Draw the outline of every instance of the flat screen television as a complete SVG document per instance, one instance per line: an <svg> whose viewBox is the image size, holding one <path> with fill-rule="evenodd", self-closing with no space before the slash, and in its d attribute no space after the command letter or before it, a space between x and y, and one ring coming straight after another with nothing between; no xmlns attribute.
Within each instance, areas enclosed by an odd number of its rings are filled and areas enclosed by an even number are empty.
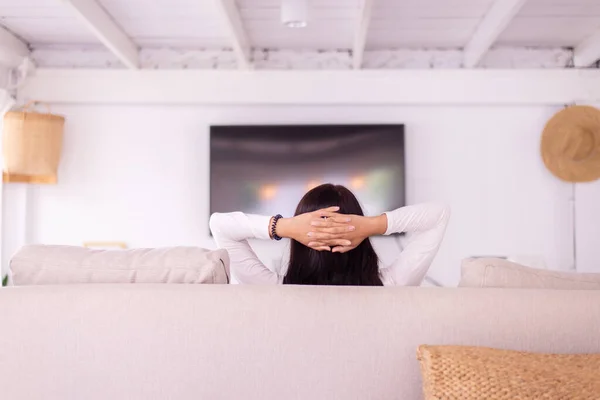
<svg viewBox="0 0 600 400"><path fill-rule="evenodd" d="M210 213L240 211L255 214L292 216L300 199L308 190L322 183L343 184L355 193L367 215L374 215L403 206L405 202L405 178L404 125L254 125L250 126L211 126L210 131Z"/></svg>

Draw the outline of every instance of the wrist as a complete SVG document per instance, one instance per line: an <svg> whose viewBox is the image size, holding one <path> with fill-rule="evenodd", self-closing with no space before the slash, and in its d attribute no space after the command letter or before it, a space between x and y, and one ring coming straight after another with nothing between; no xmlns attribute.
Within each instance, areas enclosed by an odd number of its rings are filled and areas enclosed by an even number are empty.
<svg viewBox="0 0 600 400"><path fill-rule="evenodd" d="M291 232L290 234L291 228L291 218L280 218L277 222L276 226L275 227L275 231L276 235L282 238L290 238L291 236Z"/></svg>
<svg viewBox="0 0 600 400"><path fill-rule="evenodd" d="M369 236L385 235L387 228L387 214L380 214L382 215L371 217L369 219Z"/></svg>

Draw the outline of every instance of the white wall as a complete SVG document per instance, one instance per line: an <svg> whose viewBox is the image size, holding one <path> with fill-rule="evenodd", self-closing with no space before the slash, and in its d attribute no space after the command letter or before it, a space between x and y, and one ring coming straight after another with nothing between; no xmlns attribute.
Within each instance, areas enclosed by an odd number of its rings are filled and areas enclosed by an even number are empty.
<svg viewBox="0 0 600 400"><path fill-rule="evenodd" d="M8 69L4 67L0 66L0 133L2 132L3 118L5 113L13 103L11 94L6 89L8 85ZM0 263L1 262L0 266L5 265L4 261L5 257L2 244L7 240L3 235L2 229L3 223L3 214L1 211L4 209L3 204L3 191L4 187L2 182L0 179ZM2 145L1 134L0 137L0 167L2 164ZM0 268L0 281L4 275L2 272L2 268Z"/></svg>
<svg viewBox="0 0 600 400"><path fill-rule="evenodd" d="M0 89L4 89L7 87L8 83L8 79L9 75L8 72L9 72L8 68L4 67L0 65Z"/></svg>
<svg viewBox="0 0 600 400"><path fill-rule="evenodd" d="M576 211L577 255L577 269L582 272L600 272L600 180L592 183L578 184L575 191L576 205L577 203Z"/></svg>
<svg viewBox="0 0 600 400"><path fill-rule="evenodd" d="M573 255L571 197L572 186L558 181L544 167L539 154L540 133L546 121L557 109L552 107L516 107L300 106L95 106L55 105L52 110L67 116L65 144L58 186L33 186L27 202L27 231L22 236L35 243L79 244L89 240L124 240L130 247L147 246L188 245L214 246L208 234L208 128L210 124L267 123L406 123L407 163L407 195L410 203L432 200L447 201L452 207L453 213L447 236L431 271L433 277L450 286L458 281L460 259L474 255L522 255L543 257L551 269L571 268ZM10 187L5 190L4 216L14 214L18 196L24 196L22 188ZM280 256L282 246L269 243L259 247L259 254L269 262ZM380 241L376 244L385 262L396 255L395 243ZM578 197L578 201L599 202L600 192L590 190ZM578 250L584 253L593 245L592 238L579 238ZM581 259L583 269L593 270L590 257ZM18 227L4 225L4 232L19 231ZM5 243L5 250L10 253L15 250Z"/></svg>

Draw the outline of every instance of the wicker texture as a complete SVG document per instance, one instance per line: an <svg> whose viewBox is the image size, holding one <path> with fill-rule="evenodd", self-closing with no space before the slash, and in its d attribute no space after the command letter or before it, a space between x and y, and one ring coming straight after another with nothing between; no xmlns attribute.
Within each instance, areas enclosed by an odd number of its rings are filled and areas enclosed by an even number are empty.
<svg viewBox="0 0 600 400"><path fill-rule="evenodd" d="M541 151L543 160L547 168L557 177L567 182L589 182L600 178L600 110L590 106L570 106L555 114L547 123L542 134Z"/></svg>
<svg viewBox="0 0 600 400"><path fill-rule="evenodd" d="M47 113L40 113L29 111L34 103L30 103L21 111L11 111L6 113L3 120L2 150L3 154L3 182L57 184L57 172L61 155L63 137L64 117Z"/></svg>
<svg viewBox="0 0 600 400"><path fill-rule="evenodd" d="M539 399L568 400L600 399L600 354L565 355L528 353L477 347L449 346L420 346L418 352L423 380L425 400L480 399L500 400L509 399Z"/></svg>

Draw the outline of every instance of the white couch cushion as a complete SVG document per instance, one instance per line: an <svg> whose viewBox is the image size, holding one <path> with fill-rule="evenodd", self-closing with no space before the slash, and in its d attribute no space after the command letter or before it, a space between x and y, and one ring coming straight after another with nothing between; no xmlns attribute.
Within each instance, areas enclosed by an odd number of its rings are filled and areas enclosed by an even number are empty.
<svg viewBox="0 0 600 400"><path fill-rule="evenodd" d="M213 251L195 247L180 247L120 250L100 250L81 247L63 246L29 245L22 248L12 259L10 263L11 284L19 286L28 285L91 283L198 283L226 284L229 280L229 257L224 249Z"/></svg>
<svg viewBox="0 0 600 400"><path fill-rule="evenodd" d="M502 259L494 258L475 258L463 260L461 281L458 286L465 287L486 287L509 288L533 288L556 289L600 289L600 273L582 273L564 272L544 270L528 267Z"/></svg>

